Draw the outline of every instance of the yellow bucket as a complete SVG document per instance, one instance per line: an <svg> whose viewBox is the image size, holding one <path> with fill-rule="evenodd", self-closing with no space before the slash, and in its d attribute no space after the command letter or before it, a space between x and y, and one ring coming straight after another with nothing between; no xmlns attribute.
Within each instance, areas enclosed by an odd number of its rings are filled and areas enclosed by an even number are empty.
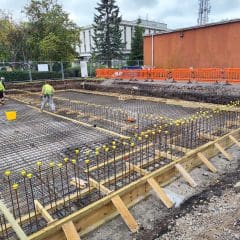
<svg viewBox="0 0 240 240"><path fill-rule="evenodd" d="M10 121L16 120L16 118L17 112L15 111L9 111L5 112L7 120Z"/></svg>

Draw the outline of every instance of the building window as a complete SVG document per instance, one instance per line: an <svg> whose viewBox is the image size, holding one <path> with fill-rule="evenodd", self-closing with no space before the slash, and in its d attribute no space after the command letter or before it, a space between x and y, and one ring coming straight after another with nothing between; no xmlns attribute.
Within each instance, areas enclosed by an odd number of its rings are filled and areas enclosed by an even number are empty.
<svg viewBox="0 0 240 240"><path fill-rule="evenodd" d="M151 30L149 28L149 36L151 34Z"/></svg>
<svg viewBox="0 0 240 240"><path fill-rule="evenodd" d="M124 26L124 40L125 48L124 46L125 50L127 46L127 39L126 26Z"/></svg>

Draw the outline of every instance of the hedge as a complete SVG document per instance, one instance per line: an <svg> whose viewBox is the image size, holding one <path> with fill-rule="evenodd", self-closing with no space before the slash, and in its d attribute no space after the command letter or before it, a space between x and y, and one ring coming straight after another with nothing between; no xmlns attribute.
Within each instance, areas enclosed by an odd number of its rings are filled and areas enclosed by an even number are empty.
<svg viewBox="0 0 240 240"><path fill-rule="evenodd" d="M9 72L5 71L0 71L0 77L5 77L6 81L6 82L17 81L23 81L30 80L29 77L29 72L27 71L20 71L16 70L14 71ZM51 79L58 79L62 78L62 74L57 72L32 72L32 79L34 80Z"/></svg>

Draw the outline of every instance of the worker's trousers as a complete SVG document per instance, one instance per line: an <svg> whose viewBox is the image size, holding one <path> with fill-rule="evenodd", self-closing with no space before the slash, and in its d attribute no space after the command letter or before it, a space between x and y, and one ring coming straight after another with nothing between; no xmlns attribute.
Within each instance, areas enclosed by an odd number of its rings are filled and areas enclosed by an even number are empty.
<svg viewBox="0 0 240 240"><path fill-rule="evenodd" d="M48 104L52 112L53 111L54 113L55 109L55 105L53 101L53 96L51 95L44 95L42 99L41 108L42 111L47 103Z"/></svg>

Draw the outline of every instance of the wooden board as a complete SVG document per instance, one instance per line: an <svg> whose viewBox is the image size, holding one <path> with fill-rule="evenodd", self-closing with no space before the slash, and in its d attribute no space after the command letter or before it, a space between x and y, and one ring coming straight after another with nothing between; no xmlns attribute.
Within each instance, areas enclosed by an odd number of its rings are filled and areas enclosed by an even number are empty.
<svg viewBox="0 0 240 240"><path fill-rule="evenodd" d="M132 215L119 196L118 195L114 197L111 200L114 205L127 225L131 231L132 232L134 233L138 231L139 228L137 223Z"/></svg>
<svg viewBox="0 0 240 240"><path fill-rule="evenodd" d="M222 146L221 147L219 143L216 143L214 144L217 149L230 161L232 160L232 156L224 150Z"/></svg>
<svg viewBox="0 0 240 240"><path fill-rule="evenodd" d="M89 178L90 185L95 188L97 189L101 189L99 190L106 195L110 194L112 192L111 190L107 188L103 185L100 183L99 183L95 180L91 178Z"/></svg>
<svg viewBox="0 0 240 240"><path fill-rule="evenodd" d="M229 137L239 148L240 146L240 142L235 138L231 135L229 135Z"/></svg>
<svg viewBox="0 0 240 240"><path fill-rule="evenodd" d="M209 134L200 133L199 136L200 139L204 139L213 141L218 139L218 137L213 135Z"/></svg>
<svg viewBox="0 0 240 240"><path fill-rule="evenodd" d="M38 213L40 213L42 216L47 222L49 224L55 221L53 218L48 212L41 204L38 200L34 200L35 207Z"/></svg>
<svg viewBox="0 0 240 240"><path fill-rule="evenodd" d="M70 221L62 225L62 228L67 240L80 240L80 237L72 221Z"/></svg>
<svg viewBox="0 0 240 240"><path fill-rule="evenodd" d="M183 168L181 164L176 164L175 166L176 168L182 176L189 184L190 186L195 187L197 186L196 182L195 182L188 172Z"/></svg>
<svg viewBox="0 0 240 240"><path fill-rule="evenodd" d="M217 171L217 170L213 164L205 157L203 153L198 153L197 155L202 162L208 167L208 169L214 173L218 172Z"/></svg>
<svg viewBox="0 0 240 240"><path fill-rule="evenodd" d="M148 179L147 181L152 188L159 198L164 204L167 208L171 208L173 205L173 203L164 191L159 185L155 179L153 178Z"/></svg>

